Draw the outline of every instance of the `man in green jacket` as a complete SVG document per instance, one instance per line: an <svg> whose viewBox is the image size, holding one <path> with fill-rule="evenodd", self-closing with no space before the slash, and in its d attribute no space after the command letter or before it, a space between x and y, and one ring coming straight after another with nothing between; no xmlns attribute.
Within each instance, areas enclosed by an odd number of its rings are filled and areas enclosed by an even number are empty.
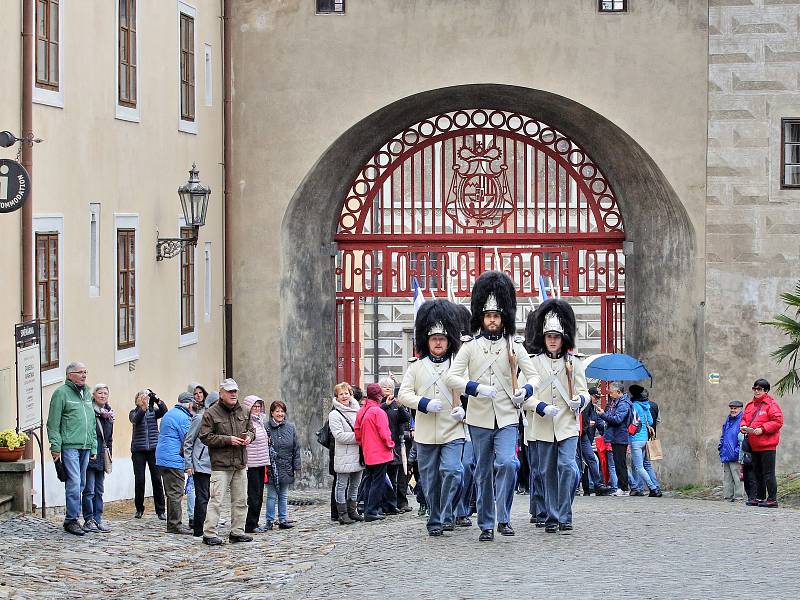
<svg viewBox="0 0 800 600"><path fill-rule="evenodd" d="M66 508L63 527L69 533L80 536L84 536L84 531L78 522L78 517L81 511L81 495L84 487L88 462L96 456L97 444L95 417L91 392L86 384L88 371L84 363L72 362L66 367L66 382L56 389L51 398L47 422L47 431L53 461L61 461L66 470L67 478L65 485Z"/></svg>

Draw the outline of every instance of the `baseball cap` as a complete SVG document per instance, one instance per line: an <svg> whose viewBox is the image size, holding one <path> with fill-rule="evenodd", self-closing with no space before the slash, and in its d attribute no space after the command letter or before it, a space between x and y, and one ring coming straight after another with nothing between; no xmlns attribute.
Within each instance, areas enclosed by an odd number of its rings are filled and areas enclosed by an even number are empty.
<svg viewBox="0 0 800 600"><path fill-rule="evenodd" d="M178 403L183 404L188 404L192 402L193 402L193 395L187 392L182 392L178 397Z"/></svg>
<svg viewBox="0 0 800 600"><path fill-rule="evenodd" d="M226 378L221 382L220 387L221 390L232 391L239 389L238 385L234 379L230 378Z"/></svg>

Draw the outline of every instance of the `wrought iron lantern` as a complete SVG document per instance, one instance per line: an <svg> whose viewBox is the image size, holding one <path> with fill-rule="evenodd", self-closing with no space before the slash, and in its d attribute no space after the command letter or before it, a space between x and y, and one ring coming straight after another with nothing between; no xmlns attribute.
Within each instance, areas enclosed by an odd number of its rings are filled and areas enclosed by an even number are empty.
<svg viewBox="0 0 800 600"><path fill-rule="evenodd" d="M182 186L178 190L186 226L193 228L193 235L189 238L158 238L156 245L156 260L160 261L166 258L171 258L179 255L185 246L191 245L196 246L198 239L199 228L203 226L205 222L209 196L211 195L211 189L201 184L198 177L198 171L195 163L193 163L188 182Z"/></svg>

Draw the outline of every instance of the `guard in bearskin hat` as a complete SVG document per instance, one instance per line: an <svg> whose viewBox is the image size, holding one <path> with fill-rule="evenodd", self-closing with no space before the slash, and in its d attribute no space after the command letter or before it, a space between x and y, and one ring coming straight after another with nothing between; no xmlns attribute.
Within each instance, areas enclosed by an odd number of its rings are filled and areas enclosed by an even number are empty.
<svg viewBox="0 0 800 600"><path fill-rule="evenodd" d="M461 458L465 435L463 421L465 414L458 396L445 383L445 376L451 364L452 355L459 350L463 316L455 304L443 299L426 301L419 309L415 321L415 345L420 358L412 358L403 378L398 395L400 404L416 410L415 433L418 466L423 490L430 512L427 524L428 535L437 536L454 529L454 501L462 480Z"/></svg>
<svg viewBox="0 0 800 600"><path fill-rule="evenodd" d="M536 498L531 494L531 521L542 527L549 533L572 531L572 502L580 475L576 458L579 433L578 416L590 403L583 364L574 353L576 334L575 314L568 302L558 299L549 299L541 304L528 318L526 325L525 345L530 353L541 383L536 392L522 407L527 411L528 423L526 434L531 455L531 469L535 472L533 482Z"/></svg>
<svg viewBox="0 0 800 600"><path fill-rule="evenodd" d="M460 393L464 392L470 396L466 417L476 459L476 465L478 524L481 530L479 541L493 541L496 515L498 532L507 536L515 534L510 524L510 512L518 465L515 452L518 435L519 408L533 393L539 381L539 376L522 343L523 338L515 335L516 297L513 282L502 272L490 271L482 274L475 282L471 300L471 330L477 335L463 343L447 375L447 385ZM519 369L524 377L517 378Z"/></svg>

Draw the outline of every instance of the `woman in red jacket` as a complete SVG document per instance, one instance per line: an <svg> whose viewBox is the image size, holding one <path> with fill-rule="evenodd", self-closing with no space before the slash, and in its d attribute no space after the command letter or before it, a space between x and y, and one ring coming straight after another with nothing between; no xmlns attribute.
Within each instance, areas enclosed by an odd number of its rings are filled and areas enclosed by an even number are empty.
<svg viewBox="0 0 800 600"><path fill-rule="evenodd" d="M387 490L387 465L392 461L394 443L392 439L386 412L380 408L380 402L383 397L382 388L377 384L368 384L367 389L366 401L357 414L354 428L356 439L362 447L369 485L365 491L366 497L364 516L364 521L368 522L382 519L385 517L379 514L379 510Z"/></svg>
<svg viewBox="0 0 800 600"><path fill-rule="evenodd" d="M784 422L782 411L775 399L769 395L770 383L764 379L757 379L754 383L752 389L754 396L745 407L741 421L740 431L747 437L752 458L750 468L746 469L748 498L746 505L777 508L777 483L775 474L776 448L780 440L780 431Z"/></svg>

